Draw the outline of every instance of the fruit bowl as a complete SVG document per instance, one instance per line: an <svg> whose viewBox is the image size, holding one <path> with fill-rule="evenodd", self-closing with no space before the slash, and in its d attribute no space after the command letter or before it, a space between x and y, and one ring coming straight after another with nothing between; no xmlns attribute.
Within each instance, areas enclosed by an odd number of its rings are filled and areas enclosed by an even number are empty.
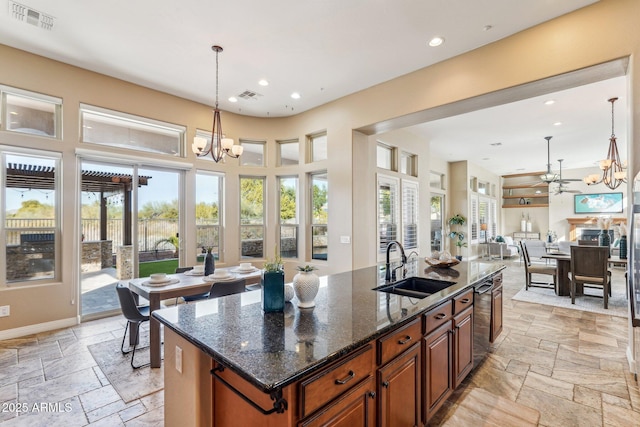
<svg viewBox="0 0 640 427"><path fill-rule="evenodd" d="M448 268L457 265L460 261L455 258L453 258L446 260L440 260L428 257L424 259L426 263L433 267L440 268Z"/></svg>

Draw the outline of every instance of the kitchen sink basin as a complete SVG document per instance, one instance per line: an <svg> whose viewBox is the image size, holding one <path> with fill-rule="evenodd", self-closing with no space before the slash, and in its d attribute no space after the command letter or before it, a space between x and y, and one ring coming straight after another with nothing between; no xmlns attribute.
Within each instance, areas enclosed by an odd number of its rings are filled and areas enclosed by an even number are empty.
<svg viewBox="0 0 640 427"><path fill-rule="evenodd" d="M456 282L447 281L423 278L421 277L409 277L411 278L402 279L392 283L376 288L373 290L422 299L432 294L447 288L455 284Z"/></svg>

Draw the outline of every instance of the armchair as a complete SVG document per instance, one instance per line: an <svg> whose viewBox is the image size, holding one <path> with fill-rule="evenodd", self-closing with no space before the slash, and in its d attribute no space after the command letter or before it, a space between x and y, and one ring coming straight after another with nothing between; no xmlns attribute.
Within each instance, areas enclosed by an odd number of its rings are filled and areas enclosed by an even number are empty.
<svg viewBox="0 0 640 427"><path fill-rule="evenodd" d="M512 237L508 236L503 237L504 242L492 242L488 243L489 253L489 257L495 256L499 256L501 260L505 257L509 258L510 257L519 255L519 248L515 244Z"/></svg>

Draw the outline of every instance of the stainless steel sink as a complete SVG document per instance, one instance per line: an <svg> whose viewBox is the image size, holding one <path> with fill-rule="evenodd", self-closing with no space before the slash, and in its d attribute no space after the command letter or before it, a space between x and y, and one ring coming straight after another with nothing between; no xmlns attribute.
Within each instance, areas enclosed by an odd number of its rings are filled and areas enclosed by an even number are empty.
<svg viewBox="0 0 640 427"><path fill-rule="evenodd" d="M422 299L432 294L447 288L455 284L456 282L437 280L418 277L411 277L375 288L373 290Z"/></svg>

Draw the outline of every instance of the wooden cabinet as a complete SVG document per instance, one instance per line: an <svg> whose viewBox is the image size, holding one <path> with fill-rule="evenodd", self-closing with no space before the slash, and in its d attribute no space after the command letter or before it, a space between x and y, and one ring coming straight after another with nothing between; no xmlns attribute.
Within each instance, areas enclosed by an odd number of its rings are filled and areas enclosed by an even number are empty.
<svg viewBox="0 0 640 427"><path fill-rule="evenodd" d="M424 369L423 382L424 406L423 415L425 424L473 369L473 344L474 340L473 317L473 288L455 297L450 301L431 310L425 314L425 333L423 348Z"/></svg>
<svg viewBox="0 0 640 427"><path fill-rule="evenodd" d="M448 321L428 334L424 339L424 346L423 350L424 358L424 374L423 378L424 402L424 419L428 421L446 400L453 391L454 387L452 378L453 366L453 353L452 322L450 316Z"/></svg>
<svg viewBox="0 0 640 427"><path fill-rule="evenodd" d="M420 337L416 336L414 343L411 347L378 370L378 398L379 412L378 416L379 426L407 426L412 427L420 424L421 416L421 386Z"/></svg>
<svg viewBox="0 0 640 427"><path fill-rule="evenodd" d="M503 325L503 297L502 274L498 274L493 279L494 287L492 291L491 302L490 341L492 344L502 331Z"/></svg>
<svg viewBox="0 0 640 427"><path fill-rule="evenodd" d="M353 427L357 426L372 427L376 425L376 398L374 378L370 377L345 394L339 399L326 407L320 412L297 424L302 427L329 426L336 427Z"/></svg>
<svg viewBox="0 0 640 427"><path fill-rule="evenodd" d="M537 172L535 173L530 173L507 175L503 176L502 195L503 202L502 207L507 208L549 207L549 185L543 182L538 178L545 172Z"/></svg>
<svg viewBox="0 0 640 427"><path fill-rule="evenodd" d="M473 306L458 314L454 318L454 388L458 387L461 383L471 371L473 367Z"/></svg>

